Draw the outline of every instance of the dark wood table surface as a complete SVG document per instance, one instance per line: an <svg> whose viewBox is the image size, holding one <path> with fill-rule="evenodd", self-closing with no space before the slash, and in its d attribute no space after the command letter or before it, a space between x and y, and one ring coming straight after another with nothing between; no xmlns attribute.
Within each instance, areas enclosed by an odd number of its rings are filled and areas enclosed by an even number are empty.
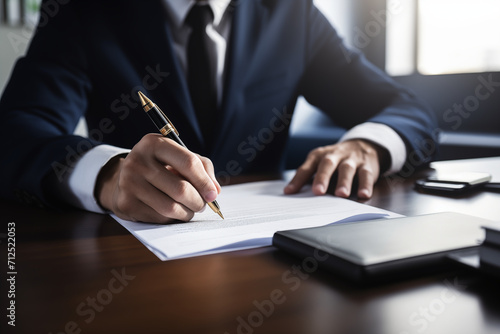
<svg viewBox="0 0 500 334"><path fill-rule="evenodd" d="M371 333L394 334L433 333L500 333L500 283L469 271L459 270L370 287L360 287L321 269L308 274L300 269L301 261L270 247L163 262L109 216L76 211L58 212L21 206L0 201L1 241L1 323L2 333L243 333ZM419 193L413 189L413 182L421 173L405 180L379 180L373 198L365 203L407 215L447 211L460 212L500 221L500 192L477 192L457 198L453 198ZM6 226L9 222L15 223L16 256L15 263L15 298L7 297L12 288L8 282ZM15 300L15 327L7 325L8 301Z"/></svg>

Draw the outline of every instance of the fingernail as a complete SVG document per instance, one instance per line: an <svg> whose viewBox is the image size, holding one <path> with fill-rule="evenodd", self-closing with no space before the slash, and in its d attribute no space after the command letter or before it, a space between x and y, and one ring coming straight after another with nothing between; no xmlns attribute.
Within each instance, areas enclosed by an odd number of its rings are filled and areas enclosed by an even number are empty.
<svg viewBox="0 0 500 334"><path fill-rule="evenodd" d="M295 191L295 186L293 184L289 184L284 188L284 192L286 193L290 193Z"/></svg>
<svg viewBox="0 0 500 334"><path fill-rule="evenodd" d="M349 196L348 189L345 187L341 187L337 189L336 190L335 195L340 197L344 197Z"/></svg>
<svg viewBox="0 0 500 334"><path fill-rule="evenodd" d="M326 189L324 185L322 184L318 184L314 186L314 192L317 194L324 194L326 191Z"/></svg>
<svg viewBox="0 0 500 334"><path fill-rule="evenodd" d="M362 189L358 192L358 196L361 198L370 198L371 194L369 190L367 189Z"/></svg>
<svg viewBox="0 0 500 334"><path fill-rule="evenodd" d="M208 202L214 202L212 201L216 200L217 196L217 192L215 191L209 191L205 196L205 200Z"/></svg>

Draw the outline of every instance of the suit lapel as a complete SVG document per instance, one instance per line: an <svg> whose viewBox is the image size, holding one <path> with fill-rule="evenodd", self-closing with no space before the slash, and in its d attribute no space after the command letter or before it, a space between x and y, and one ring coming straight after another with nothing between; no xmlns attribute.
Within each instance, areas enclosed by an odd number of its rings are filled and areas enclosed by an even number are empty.
<svg viewBox="0 0 500 334"><path fill-rule="evenodd" d="M168 53L169 57L167 61L171 66L168 67L172 69L172 80L167 80L168 91L173 92L172 98L175 99L179 106L181 112L179 116L184 116L186 120L191 126L200 144L204 143L201 131L191 99L186 77L182 71L181 66L177 57L174 53L173 46L173 39L169 28L166 24L164 31L165 31L167 38Z"/></svg>
<svg viewBox="0 0 500 334"><path fill-rule="evenodd" d="M254 52L257 48L260 40L261 30L262 25L260 21L266 17L267 11L264 0L257 1L238 1L236 5L231 4L229 10L234 10L231 36L227 52L226 71L225 75L223 100L219 117L219 128L218 137L216 141L214 151L223 145L227 133L230 129L233 120L242 109L244 96L243 97L244 74L249 72L247 72L253 58Z"/></svg>
<svg viewBox="0 0 500 334"><path fill-rule="evenodd" d="M190 97L186 79L173 48L173 39L167 22L165 9L160 1L141 3L137 6L131 6L130 21L131 34L133 47L139 50L143 65L155 71L168 72L167 76L158 88L152 88L147 93L157 105L161 108L174 124L182 124L181 133L190 132L195 134L196 138L189 137L189 141L195 143L197 147L191 148L198 151L204 146L201 133ZM152 70L144 72L143 68L138 68L139 72L143 72L147 74ZM191 126L189 130L185 128L185 125Z"/></svg>

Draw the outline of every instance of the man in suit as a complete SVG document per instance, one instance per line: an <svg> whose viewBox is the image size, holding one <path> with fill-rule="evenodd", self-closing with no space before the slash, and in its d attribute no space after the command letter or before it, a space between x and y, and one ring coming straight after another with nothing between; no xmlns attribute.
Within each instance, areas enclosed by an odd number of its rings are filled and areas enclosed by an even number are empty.
<svg viewBox="0 0 500 334"><path fill-rule="evenodd" d="M226 0L90 1L53 1L43 2L39 25L26 56L18 61L0 103L0 145L5 158L0 170L2 181L1 196L42 205L59 206L66 204L97 212L110 211L125 219L166 223L174 219L188 220L208 202L215 200L221 189L216 177L226 180L232 176L245 173L274 172L281 170L292 113L299 95L326 113L338 124L350 129L339 143L313 150L285 190L286 194L297 193L312 176L314 194L325 194L333 172L338 171L336 196L349 197L354 177L359 179L358 197L369 198L380 174L400 171L408 156L418 157L418 163L428 163L432 157L419 148L420 143L433 143L434 116L430 110L410 93L368 62L361 54L347 50L333 28L310 0ZM161 107L179 130L190 151L159 135L138 102L137 90L142 91ZM78 119L85 116L89 127L89 139L72 135Z"/></svg>

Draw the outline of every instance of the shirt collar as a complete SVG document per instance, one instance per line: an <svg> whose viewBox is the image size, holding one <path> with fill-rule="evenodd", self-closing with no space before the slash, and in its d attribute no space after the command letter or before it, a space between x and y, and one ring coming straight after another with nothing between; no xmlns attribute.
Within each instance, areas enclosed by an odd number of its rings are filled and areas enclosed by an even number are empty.
<svg viewBox="0 0 500 334"><path fill-rule="evenodd" d="M176 27L180 28L183 24L192 7L198 2L194 0L164 0L167 7L167 9L170 13ZM231 1L232 0L207 0L199 2L202 4L209 4L214 14L214 26L218 26L223 16Z"/></svg>

